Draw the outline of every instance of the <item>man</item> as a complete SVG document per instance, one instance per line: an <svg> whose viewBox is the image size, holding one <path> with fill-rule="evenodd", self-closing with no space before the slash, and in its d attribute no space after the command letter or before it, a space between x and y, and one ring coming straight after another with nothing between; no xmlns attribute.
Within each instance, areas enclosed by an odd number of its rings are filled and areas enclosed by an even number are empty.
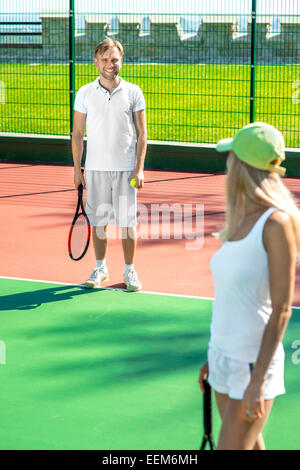
<svg viewBox="0 0 300 470"><path fill-rule="evenodd" d="M128 290L137 291L142 287L134 267L134 262L137 240L136 228L137 198L137 189L144 187L144 163L147 145L145 102L142 91L138 86L126 81L119 76L123 58L123 49L120 43L107 38L98 45L95 50L94 64L100 75L96 80L81 87L76 96L74 108L74 122L72 142L72 149L74 164L74 182L76 189L81 182L86 189L86 211L92 226L93 242L97 265L84 286L88 288L98 287L109 278L106 264L107 226L114 212L115 224L121 228L125 265L123 277ZM83 140L86 122L87 124L87 151L84 176L81 171L81 161L83 150ZM129 185L132 178L136 178L136 188Z"/></svg>

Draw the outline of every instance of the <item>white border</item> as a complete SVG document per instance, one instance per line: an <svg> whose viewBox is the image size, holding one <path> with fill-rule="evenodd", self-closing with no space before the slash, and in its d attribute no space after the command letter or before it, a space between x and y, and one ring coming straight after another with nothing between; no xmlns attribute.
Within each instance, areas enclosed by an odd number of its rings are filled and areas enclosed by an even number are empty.
<svg viewBox="0 0 300 470"><path fill-rule="evenodd" d="M146 294L159 295L175 297L195 299L202 300L213 300L213 298L209 297L194 296L177 294L166 293L147 291L136 291L135 294ZM51 284L65 285L72 286L83 287L83 284L79 284L67 283L51 281L40 280L36 279L20 278L4 276L0 276L0 279L7 279L24 281L33 282L38 282L42 283ZM102 290L111 290L128 292L127 289L107 287L102 286L97 289ZM300 309L300 306L291 306L291 308L296 309Z"/></svg>

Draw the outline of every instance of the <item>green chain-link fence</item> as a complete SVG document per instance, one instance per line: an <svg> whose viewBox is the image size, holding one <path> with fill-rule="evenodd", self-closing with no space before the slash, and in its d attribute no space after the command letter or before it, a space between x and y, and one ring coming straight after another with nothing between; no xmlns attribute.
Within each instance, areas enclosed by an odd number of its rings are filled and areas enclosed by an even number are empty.
<svg viewBox="0 0 300 470"><path fill-rule="evenodd" d="M12 2L1 2L0 19L0 132L56 135L69 136L72 128L72 105L76 91L82 85L94 80L98 73L93 64L93 50L104 37L114 37L123 44L125 55L120 76L142 87L146 100L149 140L200 143L214 143L219 139L228 136L250 121L265 121L278 127L283 133L288 147L300 148L300 7L293 1L261 0L229 1L191 2L194 7L187 11L188 1L162 2L164 9L156 1L124 2L65 0L59 3L53 0L46 4L43 0L24 0L12 11Z"/></svg>

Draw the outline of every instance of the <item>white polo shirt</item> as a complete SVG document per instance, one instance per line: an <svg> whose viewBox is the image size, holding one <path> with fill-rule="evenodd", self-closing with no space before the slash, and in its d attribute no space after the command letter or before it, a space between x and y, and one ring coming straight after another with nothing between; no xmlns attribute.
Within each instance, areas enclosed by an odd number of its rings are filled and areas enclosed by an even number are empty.
<svg viewBox="0 0 300 470"><path fill-rule="evenodd" d="M143 94L140 88L136 85L128 82L121 78L119 85L115 88L111 94L99 84L99 76L96 80L81 87L76 94L74 109L87 115L87 152L85 166L86 170L109 171L132 171L136 163L136 131L133 113L146 108Z"/></svg>

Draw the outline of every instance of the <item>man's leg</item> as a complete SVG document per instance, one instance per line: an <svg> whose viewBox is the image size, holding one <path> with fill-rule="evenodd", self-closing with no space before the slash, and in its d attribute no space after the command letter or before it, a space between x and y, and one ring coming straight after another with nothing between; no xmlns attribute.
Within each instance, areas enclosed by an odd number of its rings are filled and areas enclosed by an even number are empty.
<svg viewBox="0 0 300 470"><path fill-rule="evenodd" d="M126 228L122 228L122 242L125 264L124 277L124 281L128 290L132 291L136 291L141 290L142 286L140 281L138 279L137 274L134 268L134 262L136 250L137 242L137 232L136 227L130 227Z"/></svg>
<svg viewBox="0 0 300 470"><path fill-rule="evenodd" d="M105 259L107 247L107 226L103 227L98 227L92 226L92 234L94 250L96 259L97 267L93 271L90 277L85 283L85 288L91 288L100 287L101 283L109 279L108 272Z"/></svg>
<svg viewBox="0 0 300 470"><path fill-rule="evenodd" d="M93 243L96 260L104 260L106 256L107 244L107 226L103 227L93 227L92 229Z"/></svg>
<svg viewBox="0 0 300 470"><path fill-rule="evenodd" d="M134 263L135 256L137 244L137 234L136 227L130 227L128 228L122 228L122 242L125 264L128 265L133 265Z"/></svg>
<svg viewBox="0 0 300 470"><path fill-rule="evenodd" d="M125 267L123 275L124 281L128 290L133 291L140 290L142 286L138 278L134 268L134 263L137 245L137 231L136 227L137 223L137 190L129 185L130 171L119 172L115 172L113 192L113 200L116 226L121 227L122 244L125 263Z"/></svg>
<svg viewBox="0 0 300 470"><path fill-rule="evenodd" d="M100 171L86 170L86 211L92 227L92 235L94 251L97 265L88 279L85 283L86 288L100 287L102 281L108 280L108 273L105 260L107 245L107 226L109 222L112 210L111 187L111 177L110 172Z"/></svg>

